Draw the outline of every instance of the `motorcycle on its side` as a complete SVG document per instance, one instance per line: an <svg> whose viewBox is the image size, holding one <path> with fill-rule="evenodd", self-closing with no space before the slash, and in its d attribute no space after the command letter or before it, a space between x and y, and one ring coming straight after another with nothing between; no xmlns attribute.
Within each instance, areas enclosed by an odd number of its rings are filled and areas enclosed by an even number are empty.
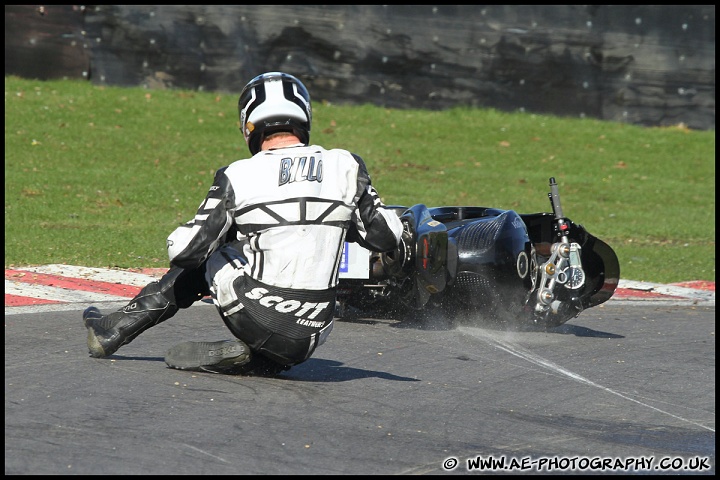
<svg viewBox="0 0 720 480"><path fill-rule="evenodd" d="M428 207L420 203L411 207L392 206L404 225L402 242L396 250L389 252L372 252L354 243L346 243L340 270L336 312L340 319L351 314L393 316L401 319L418 312L440 312L448 318L480 318L490 321L552 329L579 315L583 310L597 306L609 300L615 291L620 277L618 257L610 246L564 216L555 179L549 178L552 212L520 214L512 210L474 206Z"/></svg>

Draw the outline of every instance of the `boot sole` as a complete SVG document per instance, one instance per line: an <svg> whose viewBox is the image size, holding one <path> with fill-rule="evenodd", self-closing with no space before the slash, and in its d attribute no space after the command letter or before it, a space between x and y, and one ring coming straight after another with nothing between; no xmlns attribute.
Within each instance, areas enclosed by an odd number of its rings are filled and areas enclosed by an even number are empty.
<svg viewBox="0 0 720 480"><path fill-rule="evenodd" d="M174 346L166 353L165 362L170 368L199 371L218 372L242 366L250 361L251 356L249 348L242 342L238 340L228 340L215 342L187 342Z"/></svg>
<svg viewBox="0 0 720 480"><path fill-rule="evenodd" d="M106 356L105 350L94 333L92 326L92 322L102 317L101 312L96 307L92 306L86 309L83 313L83 318L85 326L88 330L87 339L87 344L90 356L97 358L101 358Z"/></svg>

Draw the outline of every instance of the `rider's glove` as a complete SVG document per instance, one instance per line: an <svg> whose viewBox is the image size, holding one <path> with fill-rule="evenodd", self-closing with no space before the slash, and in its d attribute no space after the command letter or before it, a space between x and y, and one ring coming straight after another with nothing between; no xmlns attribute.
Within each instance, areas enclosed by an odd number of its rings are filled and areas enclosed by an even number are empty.
<svg viewBox="0 0 720 480"><path fill-rule="evenodd" d="M410 259L412 255L412 248L414 244L413 234L409 225L406 220L403 220L403 231L397 246L394 250L386 252L381 255L383 267L386 274L396 277L405 276L411 264Z"/></svg>

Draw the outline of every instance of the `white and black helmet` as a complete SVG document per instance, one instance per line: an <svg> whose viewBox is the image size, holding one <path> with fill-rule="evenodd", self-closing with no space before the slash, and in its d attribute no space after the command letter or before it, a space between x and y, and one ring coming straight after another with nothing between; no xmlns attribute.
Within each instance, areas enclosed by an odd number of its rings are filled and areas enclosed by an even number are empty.
<svg viewBox="0 0 720 480"><path fill-rule="evenodd" d="M260 151L263 140L270 134L279 131L292 131L303 143L308 144L309 140L312 118L310 95L302 82L292 75L280 72L268 72L253 78L244 88L239 97L238 106L240 122L240 127L250 151L254 155Z"/></svg>

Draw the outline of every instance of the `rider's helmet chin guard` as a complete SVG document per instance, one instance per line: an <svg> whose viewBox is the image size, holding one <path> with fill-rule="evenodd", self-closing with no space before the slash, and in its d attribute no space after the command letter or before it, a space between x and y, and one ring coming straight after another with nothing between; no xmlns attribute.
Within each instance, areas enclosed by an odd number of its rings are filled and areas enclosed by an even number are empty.
<svg viewBox="0 0 720 480"><path fill-rule="evenodd" d="M309 144L309 140L312 118L311 101L308 91L302 82L292 75L280 72L268 72L253 78L244 88L239 97L238 105L240 128L250 151L254 155L259 152L263 141L269 134L280 131L291 131L305 144Z"/></svg>

